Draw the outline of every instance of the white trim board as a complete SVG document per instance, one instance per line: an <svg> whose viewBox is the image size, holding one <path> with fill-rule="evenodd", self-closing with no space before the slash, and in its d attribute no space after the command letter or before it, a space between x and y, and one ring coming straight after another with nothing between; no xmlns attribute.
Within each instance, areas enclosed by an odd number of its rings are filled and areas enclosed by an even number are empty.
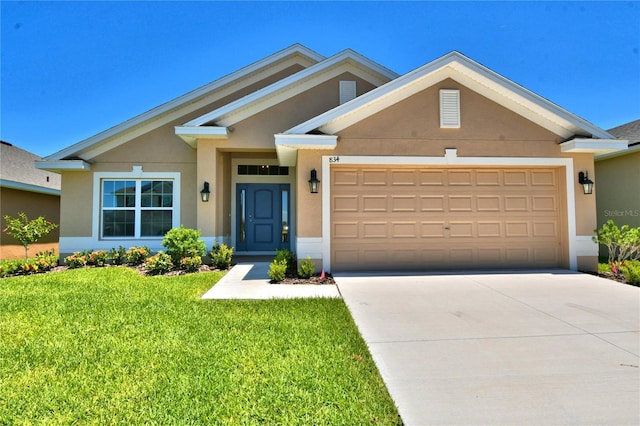
<svg viewBox="0 0 640 426"><path fill-rule="evenodd" d="M332 164L365 165L390 166L396 165L425 166L429 165L438 166L457 165L464 166L531 167L542 166L565 167L567 214L567 235L569 262L569 269L577 270L577 257L583 253L590 253L584 241L585 237L576 235L576 219L574 170L573 159L569 158L512 157L458 157L455 149L447 149L444 157L368 156L322 156L322 175L323 179L322 202L322 256L323 268L327 271L331 271L331 214L330 210L331 200L331 179L330 168Z"/></svg>

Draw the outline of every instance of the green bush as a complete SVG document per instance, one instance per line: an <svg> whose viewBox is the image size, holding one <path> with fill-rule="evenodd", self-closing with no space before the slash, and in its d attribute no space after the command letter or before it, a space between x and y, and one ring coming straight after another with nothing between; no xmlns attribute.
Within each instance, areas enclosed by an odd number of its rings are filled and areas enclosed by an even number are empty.
<svg viewBox="0 0 640 426"><path fill-rule="evenodd" d="M620 270L629 284L640 285L640 260L633 260L624 262L620 267Z"/></svg>
<svg viewBox="0 0 640 426"><path fill-rule="evenodd" d="M180 268L188 272L196 272L202 264L202 257L198 255L193 256L185 257L180 260Z"/></svg>
<svg viewBox="0 0 640 426"><path fill-rule="evenodd" d="M121 244L117 249L113 248L109 250L109 258L111 262L111 264L116 265L122 265L126 263L126 250Z"/></svg>
<svg viewBox="0 0 640 426"><path fill-rule="evenodd" d="M279 260L275 259L269 266L268 276L271 278L272 282L280 282L285 278L288 266L286 260Z"/></svg>
<svg viewBox="0 0 640 426"><path fill-rule="evenodd" d="M80 268L86 266L88 263L89 254L92 252L88 251L84 251L82 252L74 252L72 255L65 257L64 261L70 269Z"/></svg>
<svg viewBox="0 0 640 426"><path fill-rule="evenodd" d="M294 253L287 249L276 250L276 254L275 261L278 262L284 262L286 266L286 270L285 274L289 276L295 276L296 272L296 258Z"/></svg>
<svg viewBox="0 0 640 426"><path fill-rule="evenodd" d="M50 250L36 253L35 258L33 261L38 267L41 272L49 271L58 265L59 257L56 253L54 249Z"/></svg>
<svg viewBox="0 0 640 426"><path fill-rule="evenodd" d="M298 270L298 276L301 278L307 279L314 275L315 271L315 266L311 259L309 255L306 259L302 260L300 266Z"/></svg>
<svg viewBox="0 0 640 426"><path fill-rule="evenodd" d="M229 247L225 244L215 243L212 248L210 255L212 264L216 269L223 270L227 270L231 263L234 250L234 247Z"/></svg>
<svg viewBox="0 0 640 426"><path fill-rule="evenodd" d="M5 277L9 276L14 275L23 268L21 265L24 260L20 261L21 260L7 260L5 261L0 261L0 277Z"/></svg>
<svg viewBox="0 0 640 426"><path fill-rule="evenodd" d="M640 227L634 228L630 228L627 224L619 228L614 221L610 219L599 229L595 229L596 235L592 238L595 243L607 246L609 264L614 264L615 261L622 262L629 260L635 260L640 259Z"/></svg>
<svg viewBox="0 0 640 426"><path fill-rule="evenodd" d="M155 255L149 257L144 261L145 269L149 274L154 275L158 275L166 273L173 269L173 263L170 255L162 251L158 251Z"/></svg>
<svg viewBox="0 0 640 426"><path fill-rule="evenodd" d="M126 263L130 265L135 266L142 264L150 255L152 251L148 247L144 246L138 247L130 247L125 253Z"/></svg>
<svg viewBox="0 0 640 426"><path fill-rule="evenodd" d="M206 246L204 242L200 237L201 235L200 231L181 226L178 228L173 228L166 233L161 244L167 248L167 253L171 256L172 260L177 265L183 257L203 256L206 251Z"/></svg>
<svg viewBox="0 0 640 426"><path fill-rule="evenodd" d="M89 253L87 260L87 265L94 266L103 267L108 262L109 258L109 252L105 250L92 251L94 252Z"/></svg>

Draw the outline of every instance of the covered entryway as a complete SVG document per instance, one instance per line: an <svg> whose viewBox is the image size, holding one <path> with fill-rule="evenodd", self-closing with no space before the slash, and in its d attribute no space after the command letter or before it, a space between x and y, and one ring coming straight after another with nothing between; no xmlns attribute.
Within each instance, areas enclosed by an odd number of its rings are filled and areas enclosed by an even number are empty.
<svg viewBox="0 0 640 426"><path fill-rule="evenodd" d="M564 167L499 168L491 167L444 167L331 165L331 264L335 271L395 269L423 270L497 268L551 268L568 266L566 219Z"/></svg>

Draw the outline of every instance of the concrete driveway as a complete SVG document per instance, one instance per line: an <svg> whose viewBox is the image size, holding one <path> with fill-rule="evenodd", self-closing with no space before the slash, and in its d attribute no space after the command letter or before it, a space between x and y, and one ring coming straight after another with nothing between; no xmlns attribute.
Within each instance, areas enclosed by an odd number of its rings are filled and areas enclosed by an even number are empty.
<svg viewBox="0 0 640 426"><path fill-rule="evenodd" d="M447 424L581 424L640 424L640 293L638 288L587 275L565 271L544 272L414 276L335 274L337 285L365 340L406 425Z"/></svg>

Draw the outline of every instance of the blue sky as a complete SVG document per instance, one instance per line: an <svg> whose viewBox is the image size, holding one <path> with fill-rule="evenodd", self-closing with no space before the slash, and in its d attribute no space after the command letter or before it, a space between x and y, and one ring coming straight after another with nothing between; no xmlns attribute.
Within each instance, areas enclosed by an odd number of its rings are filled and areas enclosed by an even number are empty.
<svg viewBox="0 0 640 426"><path fill-rule="evenodd" d="M366 2L224 2L114 1L108 2L0 1L1 20L1 122L1 139L39 155L46 156L298 42L328 57L348 47L399 73L405 73L455 49L519 84L606 130L640 117L640 2Z"/></svg>

